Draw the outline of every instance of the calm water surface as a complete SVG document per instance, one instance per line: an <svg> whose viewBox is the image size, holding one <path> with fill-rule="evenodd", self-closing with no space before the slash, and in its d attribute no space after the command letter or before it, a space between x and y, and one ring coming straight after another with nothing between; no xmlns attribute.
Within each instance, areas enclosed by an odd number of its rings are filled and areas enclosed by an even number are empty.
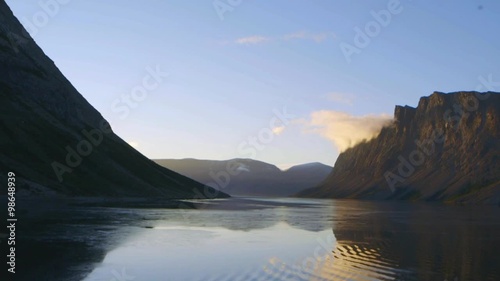
<svg viewBox="0 0 500 281"><path fill-rule="evenodd" d="M233 198L206 202L196 202L196 209L179 210L157 209L84 208L68 207L62 211L48 213L40 227L23 238L38 257L36 262L24 264L44 280L154 281L263 280L440 280L500 280L500 207L460 207L426 204L351 201L338 200ZM45 273L53 267L53 273Z"/></svg>

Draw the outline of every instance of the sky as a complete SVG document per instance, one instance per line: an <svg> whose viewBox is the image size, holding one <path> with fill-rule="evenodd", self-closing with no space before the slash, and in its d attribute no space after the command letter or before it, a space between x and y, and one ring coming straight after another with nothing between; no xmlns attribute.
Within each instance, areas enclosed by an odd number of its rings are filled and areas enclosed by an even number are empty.
<svg viewBox="0 0 500 281"><path fill-rule="evenodd" d="M500 79L500 2L496 0L431 1L401 0L348 1L314 0L195 0L100 1L94 0L6 0L7 4L39 45L80 92L110 123L115 132L146 156L154 159L169 158L227 159L250 158L271 163L283 169L299 163L318 162L333 165L340 152L363 139L372 137L392 118L395 105L416 106L420 97L430 95L433 91L448 92L498 87Z"/></svg>

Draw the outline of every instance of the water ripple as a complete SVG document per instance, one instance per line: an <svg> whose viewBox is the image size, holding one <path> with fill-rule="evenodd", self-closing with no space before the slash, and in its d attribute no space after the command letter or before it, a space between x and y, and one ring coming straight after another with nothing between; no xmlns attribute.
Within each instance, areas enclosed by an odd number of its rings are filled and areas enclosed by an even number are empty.
<svg viewBox="0 0 500 281"><path fill-rule="evenodd" d="M198 281L279 281L283 280L288 281L329 281L333 280L356 281L417 280L412 275L410 271L398 269L398 265L394 262L383 258L379 248L368 248L361 245L343 244L339 243L329 255L319 258L307 258L295 263L288 263L275 257L269 259L268 263L261 268L255 268L251 269L246 272L233 273L213 278L199 279Z"/></svg>

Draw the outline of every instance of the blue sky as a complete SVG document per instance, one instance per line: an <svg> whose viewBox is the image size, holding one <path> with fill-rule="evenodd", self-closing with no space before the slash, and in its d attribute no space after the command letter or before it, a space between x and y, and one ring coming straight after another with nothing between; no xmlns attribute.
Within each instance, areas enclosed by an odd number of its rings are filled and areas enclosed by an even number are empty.
<svg viewBox="0 0 500 281"><path fill-rule="evenodd" d="M150 158L181 158L224 159L250 157L285 167L293 164L317 161L333 165L344 142L350 143L350 136L374 129L392 114L396 104L416 106L419 98L437 91L475 90L480 82L479 77L493 77L493 81L500 81L500 16L500 2L494 0L434 1L387 0L361 1L306 1L230 0L170 1L160 0L138 1L59 0L23 1L6 0L9 5L37 42L87 100L109 120L115 132ZM132 104L124 102L124 97L144 86L144 79L149 79L149 90ZM277 112L285 109L291 115L290 122L272 122ZM357 29L370 39L368 43L356 44ZM340 46L356 47L357 52L347 57ZM155 68L163 75L158 81L148 77Z"/></svg>

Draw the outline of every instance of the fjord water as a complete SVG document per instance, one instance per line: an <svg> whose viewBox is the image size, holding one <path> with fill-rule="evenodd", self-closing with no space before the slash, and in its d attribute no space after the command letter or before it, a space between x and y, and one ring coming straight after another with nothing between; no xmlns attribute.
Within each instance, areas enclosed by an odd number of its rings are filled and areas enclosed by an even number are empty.
<svg viewBox="0 0 500 281"><path fill-rule="evenodd" d="M340 200L231 198L212 201L199 201L194 203L196 209L128 209L118 208L72 207L50 214L51 220L45 219L39 233L33 232L31 239L36 239L44 247L37 255L44 255L42 266L32 271L58 268L58 276L52 275L50 280L100 280L104 281L161 280L189 281L228 280L373 280L500 280L500 224L498 207L474 207L425 204Z"/></svg>

